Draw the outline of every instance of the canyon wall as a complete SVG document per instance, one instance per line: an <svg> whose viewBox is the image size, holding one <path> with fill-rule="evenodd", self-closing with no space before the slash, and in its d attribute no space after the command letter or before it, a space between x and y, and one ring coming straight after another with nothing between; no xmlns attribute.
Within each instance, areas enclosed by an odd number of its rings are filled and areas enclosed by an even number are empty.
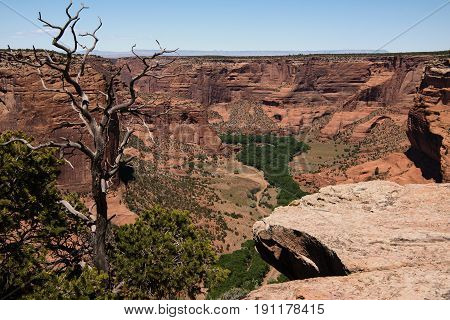
<svg viewBox="0 0 450 320"><path fill-rule="evenodd" d="M341 138L347 141L358 141L373 133L379 135L379 140L392 146L407 144L403 128L400 135L393 135L385 126L393 126L400 128L405 125L409 109L413 106L417 88L420 82L425 64L434 58L430 56L387 56L301 57L245 58L179 58L166 66L157 68L154 77L146 78L138 83L139 102L158 101L158 106L153 109L155 115L170 109L164 116L146 118L146 124L135 120L132 125L140 138L151 144L156 140L161 143L161 149L170 149L168 157L183 156L170 141L190 146L198 152L221 153L221 143L216 132L241 131L250 133L269 132L300 134L307 138L323 140ZM58 129L56 123L75 119L76 115L67 105L67 99L64 95L44 92L36 72L32 68L18 66L0 52L0 130L12 129L26 131L40 141L65 135L79 139L78 133L66 128ZM128 58L114 60L92 57L89 61L83 82L94 105L103 98L100 93L110 72L123 63L129 63L132 72L139 68L139 60ZM88 164L82 156L75 154L70 160L77 170L64 165L60 181L61 185L76 190L87 190L89 185ZM132 74L126 71L117 85L117 95L120 100L126 99L127 89L126 84ZM48 85L58 85L59 80L49 72ZM381 150L386 147L371 143L373 150ZM160 62L167 62L170 58L162 58Z"/></svg>
<svg viewBox="0 0 450 320"><path fill-rule="evenodd" d="M59 137L68 137L74 140L83 139L83 135L79 132L70 128L65 128L58 125L67 122L80 122L79 118L71 108L67 94L44 91L36 69L29 66L20 66L9 57L0 52L0 131L9 130L20 130L35 138L35 143L59 139ZM74 191L82 191L88 188L90 181L89 164L86 158L80 153L74 151L74 154L65 156L76 169L72 169L68 164L63 166L59 180L63 186L67 187ZM88 65L82 83L93 105L102 100L97 90L104 90L106 84L105 76ZM61 88L60 80L55 72L43 67L42 72L47 75L45 84L50 88ZM24 53L21 58L29 57L32 53Z"/></svg>
<svg viewBox="0 0 450 320"><path fill-rule="evenodd" d="M450 182L450 84L450 60L447 59L427 66L423 79L420 86L420 93L417 98L414 107L410 110L408 120L408 129L407 134L412 146L411 152L415 154L419 166L437 181L442 182Z"/></svg>
<svg viewBox="0 0 450 320"><path fill-rule="evenodd" d="M209 107L211 121L215 123L228 123L223 128L227 130L242 129L256 130L255 119L260 131L283 131L294 133L307 130L319 123L322 137L329 138L337 134L345 128L356 123L362 125L355 129L355 137L362 136L376 125L372 115L380 108L390 107L390 113L399 116L404 122L409 109L412 105L423 71L424 62L431 57L419 56L414 57L323 57L239 58L212 59L208 58L181 58L159 71L171 77L164 79L147 78L139 84L141 92L154 92L167 93L173 97L188 99ZM244 114L248 111L248 104L242 101L253 103L258 109L253 116L247 119ZM132 65L138 64L133 60L129 60Z"/></svg>
<svg viewBox="0 0 450 320"><path fill-rule="evenodd" d="M423 71L419 69L427 57L352 57L345 58L321 57L293 57L275 58L218 59L200 58L180 58L161 71L172 76L164 79L149 78L141 82L140 86L143 91L166 91L189 98L204 105L210 105L218 103L230 103L245 100L256 101L268 106L277 106L289 104L311 104L334 105L340 102L348 109L354 109L359 102L376 102L388 104L395 102L403 102L406 107L410 100L404 96L415 92L415 88Z"/></svg>

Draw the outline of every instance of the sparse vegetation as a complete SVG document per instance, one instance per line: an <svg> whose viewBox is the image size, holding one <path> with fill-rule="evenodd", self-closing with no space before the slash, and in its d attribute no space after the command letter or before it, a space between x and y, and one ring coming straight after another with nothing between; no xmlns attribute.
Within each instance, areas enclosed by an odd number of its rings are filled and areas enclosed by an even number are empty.
<svg viewBox="0 0 450 320"><path fill-rule="evenodd" d="M128 147L132 147L136 149L141 152L149 152L151 151L149 147L145 144L145 142L138 137L136 135L132 134L129 139L127 146ZM126 133L127 132L122 132L121 131L119 140L123 138Z"/></svg>
<svg viewBox="0 0 450 320"><path fill-rule="evenodd" d="M156 205L160 206L167 209L180 210L185 210L191 212L194 222L201 220L207 221L212 227L208 228L208 232L216 239L221 240L225 237L228 227L222 216L211 209L199 204L206 200L217 201L218 199L214 192L207 187L201 180L190 176L177 176L162 170L158 170L151 162L140 160L134 163L135 177L134 181L130 182L125 197L126 203L131 210L139 214L144 211L150 210ZM219 226L218 230L213 226Z"/></svg>

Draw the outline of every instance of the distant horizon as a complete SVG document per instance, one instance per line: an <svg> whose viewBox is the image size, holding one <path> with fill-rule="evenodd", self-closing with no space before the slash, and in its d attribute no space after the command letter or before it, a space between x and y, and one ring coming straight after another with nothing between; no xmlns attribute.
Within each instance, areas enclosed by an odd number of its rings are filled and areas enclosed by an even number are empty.
<svg viewBox="0 0 450 320"><path fill-rule="evenodd" d="M297 55L320 54L356 54L389 53L385 50L378 51L376 50L333 50L263 50L194 50L196 49L188 50L183 49L171 54L166 54L169 56L230 56L228 57L239 56L245 57L252 56L278 56ZM131 51L106 51L98 50L93 52L96 55L107 57L125 57L132 56ZM151 54L158 51L157 49L140 49L135 52L142 55Z"/></svg>
<svg viewBox="0 0 450 320"><path fill-rule="evenodd" d="M386 55L409 54L437 54L441 53L446 54L450 52L450 48L443 50L421 51L402 51L374 50L360 49L362 50L348 50L344 49L336 50L254 50L178 50L173 53L167 53L163 56L196 57L278 57L318 55ZM93 50L92 55L100 56L106 58L120 58L133 57L131 50L125 51L113 51ZM148 56L161 50L158 49L135 49L135 53L142 56ZM10 48L13 50L33 50L33 48ZM44 48L34 48L38 51L43 50L49 50ZM50 51L57 52L61 50L52 50L55 48L51 48ZM76 53L79 54L83 54L82 49ZM6 48L0 48L0 51L6 50Z"/></svg>
<svg viewBox="0 0 450 320"><path fill-rule="evenodd" d="M222 50L179 50L175 53L169 54L165 54L165 56L194 57L274 57L310 55L373 55L422 54L448 53L450 49L446 50L430 51L402 51L392 52L385 50L308 50L304 51L288 50L282 50L278 51L274 50L238 50L234 51ZM133 55L131 51L94 51L92 54L106 58L119 58L132 57ZM143 56L148 56L159 50L155 49L142 49L140 50L135 50L136 53Z"/></svg>
<svg viewBox="0 0 450 320"><path fill-rule="evenodd" d="M401 0L393 2L389 0L369 1L351 0L314 2L303 0L292 0L278 1L272 0L248 1L230 0L226 2L199 0L186 1L176 0L169 2L132 0L125 2L114 2L103 0L84 0L89 9L83 12L78 31L82 32L94 29L98 23L97 16L102 17L103 25L99 32L98 50L104 52L128 52L133 43L142 48L153 47L158 39L162 46L168 48L179 48L184 51L205 51L235 52L244 51L259 52L263 51L278 52L366 51L409 52L431 52L448 50L449 44L442 35L450 33L450 0L411 1ZM0 48L5 48L9 44L13 48L30 48L34 46L50 50L52 30L44 27L37 20L38 11L51 22L59 23L64 17L67 1L42 0L38 1L24 0L20 1L2 0L0 6ZM76 10L82 1L75 0L72 9Z"/></svg>

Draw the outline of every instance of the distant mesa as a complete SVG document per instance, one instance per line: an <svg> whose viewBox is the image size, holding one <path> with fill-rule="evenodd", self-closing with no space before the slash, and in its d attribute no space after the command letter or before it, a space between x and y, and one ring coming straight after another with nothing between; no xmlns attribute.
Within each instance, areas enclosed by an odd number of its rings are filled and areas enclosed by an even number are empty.
<svg viewBox="0 0 450 320"><path fill-rule="evenodd" d="M306 51L298 51L294 50L282 51L254 51L250 50L246 51L237 51L215 50L207 51L209 50L179 50L175 53L167 54L167 56L220 56L235 57L280 56L300 55L321 54L364 54L387 53L389 52L385 50L328 50ZM114 58L131 57L134 55L130 52L100 51L94 51L94 54L106 58ZM160 50L136 50L136 53L143 56L149 56Z"/></svg>

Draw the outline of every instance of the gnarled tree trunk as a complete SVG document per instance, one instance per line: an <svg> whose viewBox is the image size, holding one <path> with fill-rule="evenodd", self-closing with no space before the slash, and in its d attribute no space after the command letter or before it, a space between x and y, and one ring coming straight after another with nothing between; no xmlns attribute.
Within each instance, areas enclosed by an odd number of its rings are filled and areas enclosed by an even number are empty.
<svg viewBox="0 0 450 320"><path fill-rule="evenodd" d="M108 211L106 194L102 181L106 181L102 178L101 161L100 166L94 162L91 167L92 179L92 194L96 208L96 218L94 242L94 253L93 260L96 267L103 271L107 272L109 268L106 250L106 238L108 226L108 220L107 213Z"/></svg>

